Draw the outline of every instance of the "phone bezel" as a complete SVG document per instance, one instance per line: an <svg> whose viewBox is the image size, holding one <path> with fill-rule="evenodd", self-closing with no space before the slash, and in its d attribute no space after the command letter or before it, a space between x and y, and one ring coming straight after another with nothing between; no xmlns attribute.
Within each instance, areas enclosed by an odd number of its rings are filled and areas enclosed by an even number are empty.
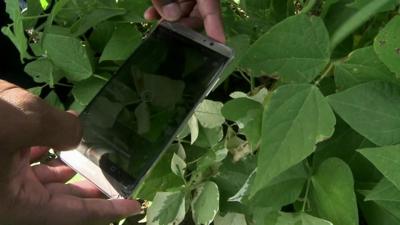
<svg viewBox="0 0 400 225"><path fill-rule="evenodd" d="M105 174L101 168L75 149L70 151L58 152L60 159L74 170L93 183L105 194L110 198L128 198L131 196L135 197L139 189L136 187L140 187L145 179L151 172L155 166L165 153L174 140L179 131L183 128L197 107L214 88L214 86L218 83L221 72L225 69L234 56L233 50L227 46L214 40L213 39L175 22L160 21L147 36L150 35L160 26L186 38L196 43L216 52L221 55L227 57L227 62L219 68L219 69L214 75L210 84L206 90L202 95L188 114L188 115L168 142L149 168L146 173L142 176L133 189L129 194L124 192L120 187L111 185L111 180L115 182L112 183L118 183L112 176Z"/></svg>

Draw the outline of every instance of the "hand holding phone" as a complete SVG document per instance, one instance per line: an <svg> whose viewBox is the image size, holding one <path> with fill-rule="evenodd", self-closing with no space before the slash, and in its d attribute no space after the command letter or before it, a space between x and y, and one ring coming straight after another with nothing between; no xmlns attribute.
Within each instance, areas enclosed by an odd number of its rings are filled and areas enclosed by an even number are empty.
<svg viewBox="0 0 400 225"><path fill-rule="evenodd" d="M83 128L83 138L79 147L74 151L59 153L62 160L95 184L108 196L114 198L129 197L135 188L141 184L153 167L175 138L179 130L191 116L197 106L212 89L218 81L219 75L233 56L231 49L207 37L176 23L162 22L151 33L97 95L81 114L80 118Z"/></svg>
<svg viewBox="0 0 400 225"><path fill-rule="evenodd" d="M221 15L220 2L219 0L153 0L153 7L148 8L144 14L144 17L149 20L153 20L158 19L161 17L166 20L171 21L175 21L179 20L179 22L189 27L194 28L198 28L203 25L205 29L207 34L212 38L222 43L225 43L225 38Z"/></svg>

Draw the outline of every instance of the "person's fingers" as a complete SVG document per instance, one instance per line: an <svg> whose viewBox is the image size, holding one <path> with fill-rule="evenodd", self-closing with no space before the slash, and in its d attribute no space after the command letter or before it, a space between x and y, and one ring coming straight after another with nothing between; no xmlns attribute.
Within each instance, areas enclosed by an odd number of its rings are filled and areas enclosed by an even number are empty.
<svg viewBox="0 0 400 225"><path fill-rule="evenodd" d="M140 213L140 205L137 201L121 199L112 200L96 199L86 199L70 196L61 196L57 195L52 197L48 205L49 211L47 214L49 222L54 222L54 224L63 225L72 225L70 224L79 225L107 225L112 222ZM60 212L62 212L63 219L60 221Z"/></svg>
<svg viewBox="0 0 400 225"><path fill-rule="evenodd" d="M187 18L183 18L180 20L178 21L183 25L189 27L193 29L197 29L202 27L202 22L203 22L201 18L197 17L189 17Z"/></svg>
<svg viewBox="0 0 400 225"><path fill-rule="evenodd" d="M56 183L52 183L45 185L46 188L50 194L57 195L69 195L82 198L100 198L104 197L103 193L94 185L90 182L86 180L85 181L81 181L76 183L70 184Z"/></svg>
<svg viewBox="0 0 400 225"><path fill-rule="evenodd" d="M0 79L0 110L0 123L2 126L0 133L0 144L3 149L12 151L19 150L33 146L46 146L60 150L65 150L77 145L81 139L82 132L78 118L74 114L61 111L48 105L45 101L14 85Z"/></svg>
<svg viewBox="0 0 400 225"><path fill-rule="evenodd" d="M49 150L49 148L48 147L44 147L36 146L31 148L30 149L30 163L33 163L39 161L43 155L45 155Z"/></svg>
<svg viewBox="0 0 400 225"><path fill-rule="evenodd" d="M193 9L196 5L196 1L194 0L179 0L179 5L182 12L182 14L181 18L188 17L193 10Z"/></svg>
<svg viewBox="0 0 400 225"><path fill-rule="evenodd" d="M153 20L157 20L161 18L161 17L157 11L154 7L149 7L144 13L144 17L145 19L150 21Z"/></svg>
<svg viewBox="0 0 400 225"><path fill-rule="evenodd" d="M165 19L169 21L175 21L179 19L182 15L182 12L179 6L175 1L176 0L152 0L153 5L160 15Z"/></svg>
<svg viewBox="0 0 400 225"><path fill-rule="evenodd" d="M53 162L53 165L51 166L43 164L36 165L32 167L32 170L35 175L40 182L44 184L51 183L64 183L71 179L76 173L76 172L69 167L65 165L59 165L55 166L56 162Z"/></svg>
<svg viewBox="0 0 400 225"><path fill-rule="evenodd" d="M206 31L207 34L212 38L222 43L225 43L225 37L224 32L221 15L220 5L220 1L218 0L197 0L198 8L204 22L204 27Z"/></svg>

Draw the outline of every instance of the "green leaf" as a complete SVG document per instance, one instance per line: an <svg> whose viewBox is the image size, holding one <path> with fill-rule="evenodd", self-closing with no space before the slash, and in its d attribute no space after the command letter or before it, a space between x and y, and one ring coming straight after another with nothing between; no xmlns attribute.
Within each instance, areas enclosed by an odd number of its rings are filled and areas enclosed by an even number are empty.
<svg viewBox="0 0 400 225"><path fill-rule="evenodd" d="M39 96L40 96L40 95L42 91L43 87L34 87L27 90L34 95Z"/></svg>
<svg viewBox="0 0 400 225"><path fill-rule="evenodd" d="M299 82L303 83L312 81L323 70L330 60L329 37L323 22L319 17L309 17L305 15L299 15L287 18L272 28L255 42L250 48L247 55L242 59L242 66L250 71L255 76L269 75L268 76L278 77L285 82Z"/></svg>
<svg viewBox="0 0 400 225"><path fill-rule="evenodd" d="M105 21L105 22L97 24L93 29L92 33L90 34L89 41L91 48L97 52L103 52L104 49L107 44L111 38L115 30L114 23L109 21Z"/></svg>
<svg viewBox="0 0 400 225"><path fill-rule="evenodd" d="M233 196L228 201L236 201L254 207L269 207L275 209L279 209L284 206L292 203L296 201L299 197L302 191L307 178L307 174L302 164L299 164L291 168L272 180L269 184L256 194L253 198L249 199L249 189L254 181L255 171L252 173L250 175L240 190Z"/></svg>
<svg viewBox="0 0 400 225"><path fill-rule="evenodd" d="M174 174L180 177L184 178L186 168L186 164L184 160L181 157L174 153L171 162L171 169Z"/></svg>
<svg viewBox="0 0 400 225"><path fill-rule="evenodd" d="M215 128L220 126L225 122L225 118L222 116L221 111L223 104L220 102L205 99L202 103L201 102L195 111L195 115L198 120L199 123L205 128L211 128L209 129Z"/></svg>
<svg viewBox="0 0 400 225"><path fill-rule="evenodd" d="M224 82L237 68L238 67L241 60L243 58L247 51L250 46L250 39L248 35L241 34L228 39L227 41L227 45L231 47L234 51L235 56L231 63L228 66L223 72L221 76L220 75L220 80L218 81L218 85L216 85L216 88L220 84Z"/></svg>
<svg viewBox="0 0 400 225"><path fill-rule="evenodd" d="M180 145L173 144L166 152L156 164L149 172L149 175L136 187L132 197L151 201L153 200L157 192L164 192L170 189L182 186L184 181L179 177L172 173L171 168L171 159L173 156L174 152L178 151Z"/></svg>
<svg viewBox="0 0 400 225"><path fill-rule="evenodd" d="M383 178L367 195L364 200L367 201L385 201L398 202L400 205L400 190L391 182L387 179Z"/></svg>
<svg viewBox="0 0 400 225"><path fill-rule="evenodd" d="M72 93L75 99L76 100L82 105L88 105L90 102L97 94L100 90L106 83L106 81L98 78L92 77L90 78L74 84L74 86L72 90Z"/></svg>
<svg viewBox="0 0 400 225"><path fill-rule="evenodd" d="M264 222L263 225L333 225L332 223L326 220L325 220L311 216L305 213L285 213L281 212L277 213L278 212L274 213L268 214L263 218ZM256 225L261 225L261 223L256 223Z"/></svg>
<svg viewBox="0 0 400 225"><path fill-rule="evenodd" d="M315 149L315 144L324 140L333 134L335 122L335 117L331 109L325 99L317 88L311 85L304 84L300 85L288 85L282 86L272 93L269 104L264 111L262 128L261 147L258 157L258 169L255 180L251 188L251 194L253 198L256 192L267 186L272 179L291 167L297 164L311 154Z"/></svg>
<svg viewBox="0 0 400 225"><path fill-rule="evenodd" d="M194 143L194 145L205 148L212 147L216 146L222 139L224 134L223 133L222 126L214 128L211 129L207 128L199 127L199 133L198 137Z"/></svg>
<svg viewBox="0 0 400 225"><path fill-rule="evenodd" d="M4 1L6 5L5 10L9 16L11 20L15 22L16 21L20 19L21 10L20 9L19 1L13 0L6 0Z"/></svg>
<svg viewBox="0 0 400 225"><path fill-rule="evenodd" d="M24 71L28 74L33 78L35 82L40 83L44 83L49 84L49 85L52 89L56 83L62 78L62 73L61 75L60 71L56 71L53 64L49 59L45 58L40 58L36 60L29 63L25 66Z"/></svg>
<svg viewBox="0 0 400 225"><path fill-rule="evenodd" d="M351 171L347 164L341 160L336 158L330 158L323 162L319 167L311 179L312 187L310 192L311 206L313 211L320 217L328 220L335 224L358 225L358 214L356 198L354 191L354 183Z"/></svg>
<svg viewBox="0 0 400 225"><path fill-rule="evenodd" d="M384 28L384 29L380 31L374 42L374 48L378 56L382 61L391 71L395 73L400 74L400 63L399 65L400 57L400 39L399 35L400 29L400 16L395 16Z"/></svg>
<svg viewBox="0 0 400 225"><path fill-rule="evenodd" d="M120 60L122 61L127 59L134 51L141 41L141 35L136 29L134 24L120 24L115 27L114 32L110 40L105 47L103 52L100 58L100 62L108 60Z"/></svg>
<svg viewBox="0 0 400 225"><path fill-rule="evenodd" d="M375 148L367 148L359 150L360 153L375 165L378 170L389 180L399 189L400 189L400 145L396 145L392 146L388 146Z"/></svg>
<svg viewBox="0 0 400 225"><path fill-rule="evenodd" d="M197 171L203 171L207 169L211 166L215 165L215 164L220 162L226 158L228 153L228 151L225 147L218 145L213 148L209 149L201 158L199 158L197 165Z"/></svg>
<svg viewBox="0 0 400 225"><path fill-rule="evenodd" d="M237 98L227 102L223 107L222 112L223 116L227 119L236 122L243 133L249 141L254 147L258 144L261 134L261 125L263 109L263 105L258 102L252 100L248 98Z"/></svg>
<svg viewBox="0 0 400 225"><path fill-rule="evenodd" d="M121 0L117 1L117 7L122 8L124 8L127 12L122 17L122 19L128 22L137 23L142 22L146 22L143 16L146 9L151 6L151 1L147 1L139 0L141 1L125 0Z"/></svg>
<svg viewBox="0 0 400 225"><path fill-rule="evenodd" d="M386 5L382 6L379 12L383 12L387 11L394 10L397 5L400 4L400 1L398 0L391 0L387 2ZM370 0L354 0L354 2L350 4L348 4L348 7L352 8L361 9L367 5L369 2L370 4Z"/></svg>
<svg viewBox="0 0 400 225"><path fill-rule="evenodd" d="M30 59L32 58L28 52L27 53L28 45L27 43L28 41L25 35L22 21L20 18L15 21L13 25L6 26L1 29L2 33L8 37L16 47L18 49L20 56L20 60L22 61L25 59Z"/></svg>
<svg viewBox="0 0 400 225"><path fill-rule="evenodd" d="M391 82L395 83L398 82L394 74L388 70L386 66L382 63L376 55L374 51L373 47L365 47L367 48L358 49L351 53L347 59L343 62L335 65L335 79L336 85L338 89L345 89L349 88L358 84L365 83L371 81L378 80Z"/></svg>
<svg viewBox="0 0 400 225"><path fill-rule="evenodd" d="M171 192L161 192L157 193L150 207L147 211L147 225L161 225L178 224L183 221L186 212L185 209L185 193L182 189L181 191Z"/></svg>
<svg viewBox="0 0 400 225"><path fill-rule="evenodd" d="M380 208L374 211L384 211L381 213L386 213L390 215L385 217L386 219L381 218L381 221L392 220L390 221L396 220L398 223L400 220L400 193L399 189L395 186L387 179L383 178L374 188L373 190L369 192L364 200L369 203L373 201ZM398 224L396 223L390 223L393 224ZM388 222L384 224L389 224ZM366 217L369 218L370 216ZM370 218L373 219L375 218Z"/></svg>
<svg viewBox="0 0 400 225"><path fill-rule="evenodd" d="M61 35L49 33L45 35L43 42L43 48L47 53L48 57L54 64L65 72L65 76L71 81L80 81L88 78L93 75L93 71L92 66L88 55L84 45L83 45L79 39L68 36Z"/></svg>
<svg viewBox="0 0 400 225"><path fill-rule="evenodd" d="M199 135L199 128L197 118L193 115L192 115L188 122L188 126L190 131L191 137L191 144L193 144L197 139Z"/></svg>
<svg viewBox="0 0 400 225"><path fill-rule="evenodd" d="M65 110L65 108L63 104L56 93L53 91L51 91L45 98L44 100L49 104L63 111Z"/></svg>
<svg viewBox="0 0 400 225"><path fill-rule="evenodd" d="M98 24L99 23L115 16L125 14L126 12L124 9L120 8L96 8L92 10L87 14L86 14L77 21L74 24L71 28L71 33L75 36L79 36L83 34L91 28Z"/></svg>
<svg viewBox="0 0 400 225"><path fill-rule="evenodd" d="M383 7L393 0L372 0L366 5L364 7L357 11L349 18L342 24L340 26L333 34L331 39L331 43L332 49L333 49L344 40L344 39L358 28L367 21L375 14L379 12L382 8Z"/></svg>
<svg viewBox="0 0 400 225"><path fill-rule="evenodd" d="M232 213L230 212L223 216L217 215L214 220L214 225L247 225L247 223L244 215L242 214L236 213Z"/></svg>
<svg viewBox="0 0 400 225"><path fill-rule="evenodd" d="M192 208L193 219L196 224L201 225L199 224L209 225L213 220L219 210L219 193L218 186L214 182L208 181L200 186L200 187L196 189L196 192L191 204Z"/></svg>
<svg viewBox="0 0 400 225"><path fill-rule="evenodd" d="M400 133L397 131L400 126L400 88L394 84L376 81L359 85L328 97L328 101L337 113L355 130L375 144L380 145L386 145L395 144L400 142Z"/></svg>

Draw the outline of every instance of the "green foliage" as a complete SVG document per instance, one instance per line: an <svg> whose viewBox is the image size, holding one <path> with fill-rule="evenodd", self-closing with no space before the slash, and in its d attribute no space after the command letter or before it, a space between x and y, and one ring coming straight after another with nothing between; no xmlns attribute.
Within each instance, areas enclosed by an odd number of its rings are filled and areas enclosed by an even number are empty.
<svg viewBox="0 0 400 225"><path fill-rule="evenodd" d="M221 0L227 42L235 51L236 57L222 75L219 85L209 99L200 104L171 147L135 190L133 197L146 200L146 224L167 225L171 224L260 225L400 225L400 82L400 19L399 0ZM151 1L123 0L90 0L74 1L68 0L38 1L28 0L27 9L19 9L18 1L6 0L6 10L12 22L1 30L13 42L25 63L25 72L37 82L38 86L29 90L58 108L81 111L140 43L142 36L152 26L141 17ZM105 102L98 107L107 112L120 113L124 105L137 101L138 97L128 86L115 87L125 94L122 103ZM183 87L175 84L173 90L166 88L160 80L156 88L164 94L154 97L175 103L175 96ZM139 130L147 131L150 119L145 117L138 124ZM136 113L147 114L148 106L142 102ZM99 125L105 126L114 122L115 118L109 117Z"/></svg>

